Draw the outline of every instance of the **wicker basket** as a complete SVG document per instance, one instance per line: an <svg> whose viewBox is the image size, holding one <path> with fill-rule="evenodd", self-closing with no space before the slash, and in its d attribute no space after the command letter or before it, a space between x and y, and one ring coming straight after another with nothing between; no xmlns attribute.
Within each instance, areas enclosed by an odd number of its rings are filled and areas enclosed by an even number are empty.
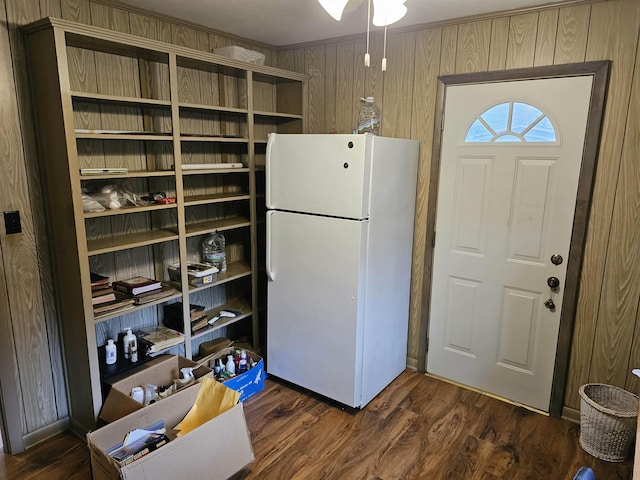
<svg viewBox="0 0 640 480"><path fill-rule="evenodd" d="M583 449L592 455L600 459L611 462L621 462L626 459L635 436L638 411L638 397L623 389L613 386L602 384L587 384L580 387L579 392L581 398L580 419L580 444Z"/></svg>

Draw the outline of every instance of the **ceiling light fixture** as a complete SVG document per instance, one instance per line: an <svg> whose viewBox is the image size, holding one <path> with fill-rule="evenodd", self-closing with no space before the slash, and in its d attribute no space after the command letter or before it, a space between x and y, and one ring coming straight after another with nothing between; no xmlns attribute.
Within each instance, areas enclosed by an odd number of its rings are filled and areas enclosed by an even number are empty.
<svg viewBox="0 0 640 480"><path fill-rule="evenodd" d="M376 26L384 26L384 37L382 67L382 71L386 71L386 48L387 26L396 22L405 16L407 12L407 8L404 4L406 0L373 0L374 12L372 23ZM339 21L348 3L354 0L318 0L322 7L335 19ZM370 67L369 41L370 33L371 11L371 4L372 0L368 0L367 21L367 42L364 63L366 67Z"/></svg>

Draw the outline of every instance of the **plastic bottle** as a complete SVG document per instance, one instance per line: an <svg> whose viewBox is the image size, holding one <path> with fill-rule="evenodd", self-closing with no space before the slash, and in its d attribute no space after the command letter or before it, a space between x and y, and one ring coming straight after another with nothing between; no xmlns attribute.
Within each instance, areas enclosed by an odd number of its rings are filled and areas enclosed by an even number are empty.
<svg viewBox="0 0 640 480"><path fill-rule="evenodd" d="M373 97L368 97L364 98L361 98L360 104L360 108L358 116L358 125L357 132L358 134L371 133L375 135L379 135L381 122L380 112L377 106L375 105Z"/></svg>
<svg viewBox="0 0 640 480"><path fill-rule="evenodd" d="M116 346L114 343L113 339L108 339L105 347L106 357L106 364L108 365L112 365L116 363L117 357L117 351Z"/></svg>
<svg viewBox="0 0 640 480"><path fill-rule="evenodd" d="M132 332L132 328L127 328L126 334L123 338L123 346L124 358L132 361L133 362L137 362L137 338Z"/></svg>
<svg viewBox="0 0 640 480"><path fill-rule="evenodd" d="M225 370L230 374L235 374L235 364L234 360L233 355L228 355L227 357L227 361L225 366Z"/></svg>
<svg viewBox="0 0 640 480"><path fill-rule="evenodd" d="M202 259L203 263L210 264L218 268L219 272L225 272L227 268L226 259L225 238L222 234L215 232L206 237L202 243Z"/></svg>
<svg viewBox="0 0 640 480"><path fill-rule="evenodd" d="M245 350L243 349L241 352L237 371L238 375L244 373L248 370L247 359L247 355Z"/></svg>

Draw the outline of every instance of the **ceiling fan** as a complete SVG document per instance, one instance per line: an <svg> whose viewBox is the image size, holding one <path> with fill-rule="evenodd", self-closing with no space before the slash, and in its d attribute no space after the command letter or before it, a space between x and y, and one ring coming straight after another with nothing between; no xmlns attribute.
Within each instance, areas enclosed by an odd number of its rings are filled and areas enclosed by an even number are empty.
<svg viewBox="0 0 640 480"><path fill-rule="evenodd" d="M366 67L370 67L369 40L369 22L371 18L371 5L373 1L374 13L372 23L376 26L384 26L384 41L382 65L382 72L386 71L386 46L387 26L399 20L405 16L407 12L407 8L404 4L406 0L372 0L368 0L367 27L367 49L365 54L364 61ZM339 22L343 13L355 11L361 4L365 0L318 0L322 7L334 18Z"/></svg>

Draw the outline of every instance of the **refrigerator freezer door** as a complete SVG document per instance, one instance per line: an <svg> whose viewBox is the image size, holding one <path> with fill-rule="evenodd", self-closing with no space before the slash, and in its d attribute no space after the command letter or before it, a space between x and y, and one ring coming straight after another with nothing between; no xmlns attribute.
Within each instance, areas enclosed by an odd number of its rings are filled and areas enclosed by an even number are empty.
<svg viewBox="0 0 640 480"><path fill-rule="evenodd" d="M360 219L369 217L369 191L371 162L364 159L372 158L367 150L371 150L372 140L370 135L303 135L271 134L268 141L266 165L266 200L267 208L348 218Z"/></svg>
<svg viewBox="0 0 640 480"><path fill-rule="evenodd" d="M365 297L363 277L366 271L363 267L368 228L368 222L275 211L268 211L267 216L267 251L269 276L268 297L267 371L271 374L352 407L360 405L362 377L362 303Z"/></svg>

